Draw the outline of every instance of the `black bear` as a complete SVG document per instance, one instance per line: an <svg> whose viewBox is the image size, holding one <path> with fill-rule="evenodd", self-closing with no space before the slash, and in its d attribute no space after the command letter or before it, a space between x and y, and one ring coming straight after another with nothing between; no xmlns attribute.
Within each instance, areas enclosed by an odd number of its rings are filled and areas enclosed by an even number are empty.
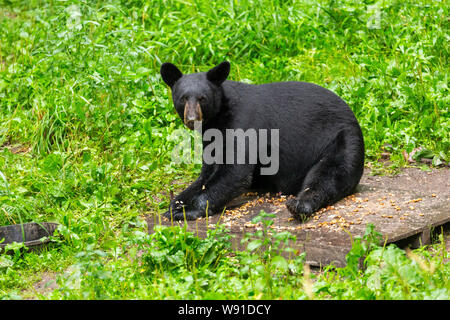
<svg viewBox="0 0 450 320"><path fill-rule="evenodd" d="M287 208L296 219L304 219L322 207L329 205L352 193L359 182L364 169L364 142L360 126L351 109L342 99L329 90L314 84L303 82L283 82L254 85L226 80L230 71L230 63L225 61L206 72L184 74L172 63L163 63L160 70L163 81L171 88L175 109L188 128L193 129L196 122L201 122L201 133L205 134L211 129L228 137L229 131L238 130L244 133L244 140L229 149L210 138L203 137L204 153L208 147L213 158L235 151L242 147L250 150L238 161L222 161L212 162L203 160L201 173L197 180L172 200L168 211L163 214L166 218L177 220L185 219L190 220L221 212L232 199L248 191L255 190L293 195L286 203ZM271 149L271 155L276 165L272 166L273 172L265 173L261 170L267 168L268 160L262 156L255 160L255 151L261 155ZM257 142L249 140L254 132L262 133ZM216 143L214 148L209 148L211 143ZM237 159L232 155L231 160Z"/></svg>

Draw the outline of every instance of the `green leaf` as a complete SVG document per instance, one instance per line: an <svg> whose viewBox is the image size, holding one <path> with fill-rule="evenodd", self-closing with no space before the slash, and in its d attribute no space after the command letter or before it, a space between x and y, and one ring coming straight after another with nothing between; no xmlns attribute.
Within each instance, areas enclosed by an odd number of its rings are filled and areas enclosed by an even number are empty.
<svg viewBox="0 0 450 320"><path fill-rule="evenodd" d="M4 255L0 255L0 268L5 268L12 267L14 264L14 262L10 256Z"/></svg>
<svg viewBox="0 0 450 320"><path fill-rule="evenodd" d="M281 270L283 272L288 270L289 265L285 258L279 255L273 257L271 262L274 267Z"/></svg>
<svg viewBox="0 0 450 320"><path fill-rule="evenodd" d="M260 247L262 245L262 241L258 239L256 240L254 240L250 242L247 246L247 248L249 251L253 251Z"/></svg>
<svg viewBox="0 0 450 320"><path fill-rule="evenodd" d="M421 161L419 160L423 158L429 159L432 159L434 155L432 151L428 149L423 148L421 149L415 153L414 154L412 158L417 161Z"/></svg>
<svg viewBox="0 0 450 320"><path fill-rule="evenodd" d="M433 166L438 166L442 164L443 163L439 156L434 156L432 162Z"/></svg>

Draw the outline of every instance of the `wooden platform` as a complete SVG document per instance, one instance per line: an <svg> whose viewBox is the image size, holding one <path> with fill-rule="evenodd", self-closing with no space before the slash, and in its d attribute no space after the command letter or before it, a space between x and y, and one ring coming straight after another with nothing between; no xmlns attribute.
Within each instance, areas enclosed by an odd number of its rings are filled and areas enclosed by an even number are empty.
<svg viewBox="0 0 450 320"><path fill-rule="evenodd" d="M355 194L317 212L313 216L303 223L292 219L285 206L286 198L281 196L248 194L235 200L229 205L230 209L221 216L217 215L188 222L188 229L204 237L208 228L215 228L217 223L224 224L233 236L233 248L241 250L246 248L239 243L246 233L252 233L261 228L261 224L252 224L251 220L262 210L269 213L277 213L270 231L274 233L286 230L295 235L298 241L292 246L300 252L306 252L306 262L313 266L318 266L331 264L340 267L345 265L345 256L351 248L352 237L364 235L368 222L374 224L376 230L383 235L383 242L395 243L402 247L409 246L413 248L431 243L433 230L440 232L441 228L448 228L450 224L450 170L446 168L425 172L418 169L411 168L394 177L374 176L365 173ZM148 218L149 233L156 224L171 225L171 224L184 225L184 222L172 222L152 214Z"/></svg>

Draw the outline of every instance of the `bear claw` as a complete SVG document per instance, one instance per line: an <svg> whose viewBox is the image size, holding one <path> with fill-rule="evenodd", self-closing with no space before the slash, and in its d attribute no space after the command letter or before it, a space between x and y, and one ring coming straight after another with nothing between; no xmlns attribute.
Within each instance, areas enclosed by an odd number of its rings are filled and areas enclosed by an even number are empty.
<svg viewBox="0 0 450 320"><path fill-rule="evenodd" d="M288 210L289 210L293 217L299 220L304 220L312 215L315 211L311 203L306 201L302 201L294 198L295 199L290 199L286 201L286 206Z"/></svg>
<svg viewBox="0 0 450 320"><path fill-rule="evenodd" d="M177 210L170 210L166 211L163 215L166 219L175 221L184 220L186 217L186 220L194 220L201 217L205 216L204 212L201 210L188 210L182 211L184 210L175 209Z"/></svg>

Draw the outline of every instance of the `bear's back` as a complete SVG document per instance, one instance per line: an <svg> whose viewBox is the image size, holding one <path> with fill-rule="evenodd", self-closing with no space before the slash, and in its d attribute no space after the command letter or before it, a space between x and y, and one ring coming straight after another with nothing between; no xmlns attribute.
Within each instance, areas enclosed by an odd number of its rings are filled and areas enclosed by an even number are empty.
<svg viewBox="0 0 450 320"><path fill-rule="evenodd" d="M331 91L313 83L292 81L286 82L278 82L256 85L233 81L225 81L223 85L225 95L228 99L229 107L234 115L241 115L235 119L243 127L253 128L264 127L280 128L287 127L291 128L294 123L296 128L325 130L332 125L335 131L337 126L344 126L350 124L357 124L357 120L349 107L341 98Z"/></svg>

